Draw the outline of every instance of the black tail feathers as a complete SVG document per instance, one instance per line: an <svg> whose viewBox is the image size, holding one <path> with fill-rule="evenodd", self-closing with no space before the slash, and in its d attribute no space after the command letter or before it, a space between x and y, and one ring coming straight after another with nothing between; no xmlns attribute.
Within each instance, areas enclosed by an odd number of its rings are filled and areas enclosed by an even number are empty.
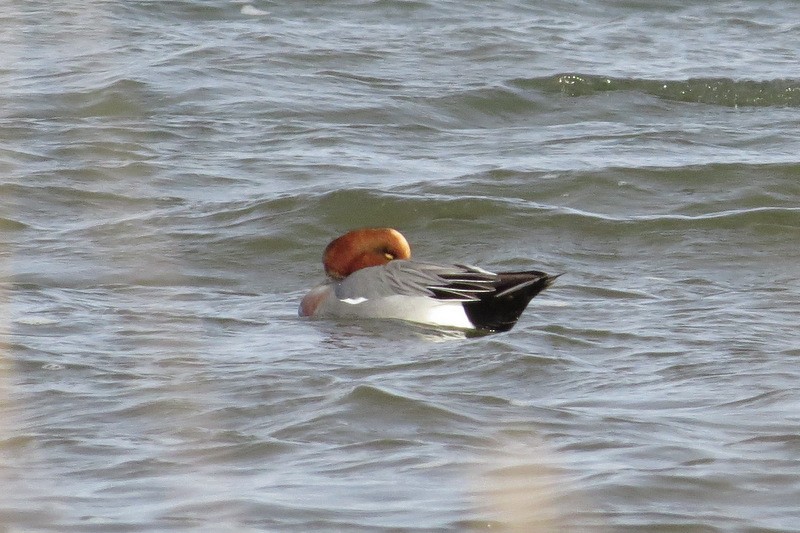
<svg viewBox="0 0 800 533"><path fill-rule="evenodd" d="M529 303L535 296L548 287L562 274L550 275L540 271L520 271L514 272L497 273L497 279L493 284L495 290L479 295L478 301L464 302L464 306L467 316L477 329L494 332L499 332L511 330Z"/></svg>

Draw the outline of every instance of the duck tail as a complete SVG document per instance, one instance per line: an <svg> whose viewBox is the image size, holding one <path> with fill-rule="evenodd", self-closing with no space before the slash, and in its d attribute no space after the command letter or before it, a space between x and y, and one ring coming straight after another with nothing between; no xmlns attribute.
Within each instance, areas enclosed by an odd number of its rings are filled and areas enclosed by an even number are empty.
<svg viewBox="0 0 800 533"><path fill-rule="evenodd" d="M477 329L494 332L499 332L511 330L527 306L534 297L547 288L562 274L550 275L540 271L527 271L505 272L497 274L497 278L493 285L495 290L480 295L477 301L467 302L463 304L468 317Z"/></svg>

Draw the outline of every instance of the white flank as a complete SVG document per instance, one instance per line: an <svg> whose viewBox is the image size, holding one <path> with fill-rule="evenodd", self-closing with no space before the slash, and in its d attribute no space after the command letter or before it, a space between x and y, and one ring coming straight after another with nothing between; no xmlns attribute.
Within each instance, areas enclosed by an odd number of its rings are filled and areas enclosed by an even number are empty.
<svg viewBox="0 0 800 533"><path fill-rule="evenodd" d="M419 320L429 324L468 329L473 329L475 326L469 320L461 303L452 303L433 306L427 310L427 315L424 320Z"/></svg>

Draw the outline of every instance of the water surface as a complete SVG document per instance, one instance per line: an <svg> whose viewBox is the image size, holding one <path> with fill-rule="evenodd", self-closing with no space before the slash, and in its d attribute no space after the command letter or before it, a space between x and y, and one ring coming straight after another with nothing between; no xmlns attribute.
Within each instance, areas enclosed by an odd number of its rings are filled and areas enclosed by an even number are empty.
<svg viewBox="0 0 800 533"><path fill-rule="evenodd" d="M0 524L9 531L800 531L800 400L798 374L800 306L800 91L797 5L791 2L563 2L435 3L423 1L240 3L217 0L131 3L26 2L0 13L0 333ZM320 251L336 235L357 226L393 226L405 233L419 259L471 263L492 269L534 268L567 274L532 303L514 331L478 338L391 322L360 323L299 320L295 312L305 290L323 279Z"/></svg>

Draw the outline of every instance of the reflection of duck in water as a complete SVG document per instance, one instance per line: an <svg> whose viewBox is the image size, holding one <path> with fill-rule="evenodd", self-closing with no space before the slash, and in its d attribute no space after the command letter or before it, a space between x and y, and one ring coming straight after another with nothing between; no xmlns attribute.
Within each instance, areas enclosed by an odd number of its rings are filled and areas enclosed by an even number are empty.
<svg viewBox="0 0 800 533"><path fill-rule="evenodd" d="M302 300L299 311L300 316L329 317L355 317L400 319L430 325L489 331L507 331L513 327L532 298L552 284L557 277L536 270L494 273L469 265L442 265L410 260L410 246L402 234L391 228L365 228L351 231L331 242L324 251L323 264L330 281L311 290Z"/></svg>

